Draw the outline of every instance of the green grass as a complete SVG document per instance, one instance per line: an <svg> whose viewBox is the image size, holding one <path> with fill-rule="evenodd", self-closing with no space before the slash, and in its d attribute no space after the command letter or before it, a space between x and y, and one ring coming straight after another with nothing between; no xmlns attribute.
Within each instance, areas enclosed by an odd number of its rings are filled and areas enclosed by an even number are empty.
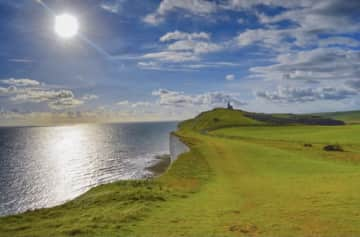
<svg viewBox="0 0 360 237"><path fill-rule="evenodd" d="M36 211L10 217L0 218L0 236L360 236L360 168L357 161L360 160L360 125L326 127L316 126L266 126L243 116L240 111L215 110L181 124L178 135L191 147L191 151L181 156L164 175L150 181L124 181L97 187L71 202L58 207ZM323 145L335 142L344 146L346 152L327 152L322 149ZM313 143L313 147L303 147L304 142Z"/></svg>
<svg viewBox="0 0 360 237"><path fill-rule="evenodd" d="M195 131L200 131L213 130L218 128L238 126L263 125L264 123L250 118L245 116L243 111L237 110L214 109L214 110L201 113L193 119L185 121L181 124L180 128Z"/></svg>
<svg viewBox="0 0 360 237"><path fill-rule="evenodd" d="M216 130L210 133L212 134L219 135L236 136L246 138L252 138L269 140L296 141L306 143L331 143L352 144L356 144L360 145L360 141L359 137L360 131L360 125L334 126L304 126L301 125L297 126L267 126L255 127L251 126L245 127L225 128Z"/></svg>

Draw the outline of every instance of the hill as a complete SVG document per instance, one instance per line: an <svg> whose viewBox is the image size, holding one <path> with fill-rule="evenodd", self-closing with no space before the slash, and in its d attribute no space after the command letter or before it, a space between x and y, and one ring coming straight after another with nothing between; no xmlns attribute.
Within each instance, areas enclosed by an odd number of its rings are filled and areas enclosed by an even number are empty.
<svg viewBox="0 0 360 237"><path fill-rule="evenodd" d="M318 115L306 115L284 114L272 114L256 113L248 112L240 110L232 110L219 108L204 112L194 118L181 123L180 127L194 130L199 131L208 131L226 127L247 126L274 125L294 125L298 124L307 125L344 125L344 122L336 119L323 117Z"/></svg>
<svg viewBox="0 0 360 237"><path fill-rule="evenodd" d="M212 110L201 113L193 119L185 121L180 124L180 128L189 129L197 131L212 130L219 128L225 127L240 126L248 126L263 125L267 123L262 122L246 116L246 112L239 110L231 110L218 108Z"/></svg>
<svg viewBox="0 0 360 237"><path fill-rule="evenodd" d="M322 113L313 114L316 115L333 119L340 120L341 120L349 124L360 124L360 111L346 111L342 112L338 112Z"/></svg>

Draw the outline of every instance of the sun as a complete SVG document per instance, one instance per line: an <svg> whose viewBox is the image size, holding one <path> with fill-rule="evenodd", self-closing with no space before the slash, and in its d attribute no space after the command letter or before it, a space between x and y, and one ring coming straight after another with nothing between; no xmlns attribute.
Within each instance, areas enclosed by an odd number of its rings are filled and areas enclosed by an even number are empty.
<svg viewBox="0 0 360 237"><path fill-rule="evenodd" d="M79 27L79 23L77 19L77 18L72 15L65 13L55 17L55 24L54 28L55 32L59 37L67 39L75 37L78 33Z"/></svg>

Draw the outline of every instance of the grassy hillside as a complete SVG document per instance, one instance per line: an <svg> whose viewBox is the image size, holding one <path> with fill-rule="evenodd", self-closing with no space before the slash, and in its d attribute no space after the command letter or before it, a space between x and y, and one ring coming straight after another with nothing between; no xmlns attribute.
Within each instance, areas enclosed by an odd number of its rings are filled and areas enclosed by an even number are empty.
<svg viewBox="0 0 360 237"><path fill-rule="evenodd" d="M181 129L189 129L203 132L225 127L248 126L273 125L294 125L298 124L317 125L342 125L345 123L330 118L322 117L314 115L306 115L284 114L272 114L252 113L244 111L238 110L231 110L220 108L218 108L213 110L201 113L193 119L186 121L181 124Z"/></svg>
<svg viewBox="0 0 360 237"><path fill-rule="evenodd" d="M177 133L190 147L191 151L182 155L165 174L153 180L143 181L123 181L95 188L73 201L58 207L36 211L10 217L0 218L0 236L241 236L360 236L360 230L360 171L360 132L360 125L330 126L270 126L247 117L240 111L214 110L182 123ZM338 143L344 147L345 152L329 152L323 150L323 145ZM303 143L311 143L311 147L305 147Z"/></svg>
<svg viewBox="0 0 360 237"><path fill-rule="evenodd" d="M213 130L218 128L236 126L251 126L267 124L265 122L261 122L251 118L247 117L245 112L238 110L230 110L224 109L218 108L220 109L215 109L211 111L203 112L193 119L181 123L180 127L183 129L189 129L197 131Z"/></svg>
<svg viewBox="0 0 360 237"><path fill-rule="evenodd" d="M360 124L360 111L347 111L345 112L324 113L320 113L316 115L318 115L329 118L341 120L347 123L352 124Z"/></svg>

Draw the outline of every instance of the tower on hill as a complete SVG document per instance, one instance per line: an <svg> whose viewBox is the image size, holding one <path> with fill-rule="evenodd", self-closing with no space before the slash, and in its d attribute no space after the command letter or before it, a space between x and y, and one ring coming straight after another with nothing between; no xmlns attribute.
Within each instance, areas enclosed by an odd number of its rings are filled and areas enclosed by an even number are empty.
<svg viewBox="0 0 360 237"><path fill-rule="evenodd" d="M233 106L231 104L229 100L227 104L227 109L232 110L233 110Z"/></svg>

